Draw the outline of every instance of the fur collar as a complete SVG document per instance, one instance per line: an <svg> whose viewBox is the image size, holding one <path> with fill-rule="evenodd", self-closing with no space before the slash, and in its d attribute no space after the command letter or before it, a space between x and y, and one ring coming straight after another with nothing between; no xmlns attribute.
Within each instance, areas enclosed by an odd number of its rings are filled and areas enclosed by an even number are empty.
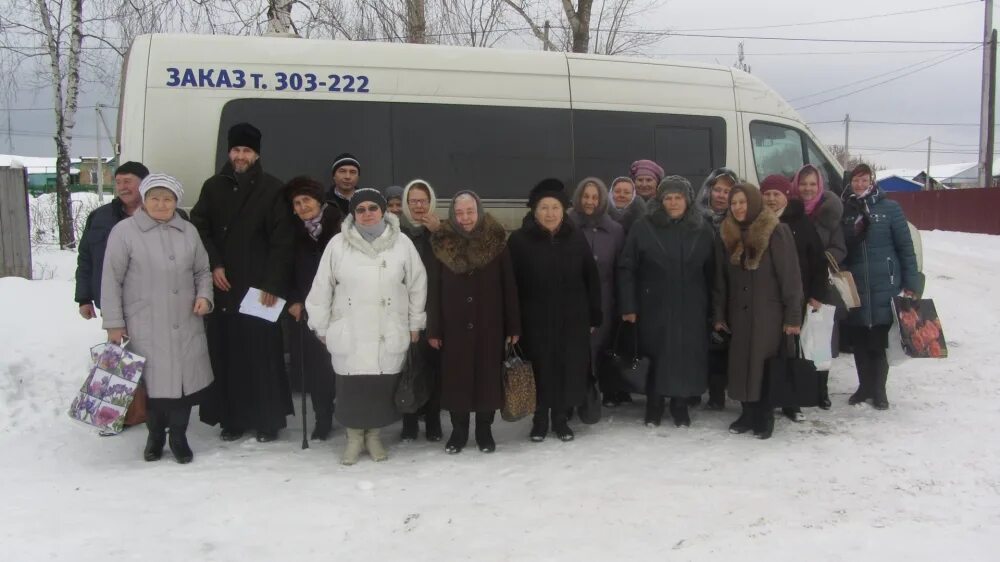
<svg viewBox="0 0 1000 562"><path fill-rule="evenodd" d="M506 243L506 231L490 214L485 214L481 222L469 237L460 235L449 221L442 222L441 227L431 238L431 246L435 255L448 269L457 274L462 274L481 269L493 261L504 250Z"/></svg>
<svg viewBox="0 0 1000 562"><path fill-rule="evenodd" d="M771 235L780 222L773 212L765 208L750 225L747 232L746 243L748 247L744 248L744 240L740 227L730 213L721 224L720 234L731 264L737 267L742 267L747 270L756 270L759 266L762 258L768 247ZM741 263L746 252L745 263Z"/></svg>
<svg viewBox="0 0 1000 562"><path fill-rule="evenodd" d="M392 248L395 244L396 240L400 233L399 220L393 213L387 213L383 216L387 224L385 231L371 243L367 242L355 226L354 216L350 215L343 220L341 231L347 244L354 249L372 258Z"/></svg>

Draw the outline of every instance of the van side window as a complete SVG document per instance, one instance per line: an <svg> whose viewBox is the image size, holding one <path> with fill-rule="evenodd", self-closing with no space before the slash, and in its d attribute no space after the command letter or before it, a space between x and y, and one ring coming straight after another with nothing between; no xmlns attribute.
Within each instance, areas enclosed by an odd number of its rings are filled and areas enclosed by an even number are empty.
<svg viewBox="0 0 1000 562"><path fill-rule="evenodd" d="M809 163L816 165L821 171L825 185L838 195L843 190L843 178L835 166L829 162L811 139L800 131L794 128L767 122L755 121L750 124L751 139L758 181L772 174L780 174L792 179L797 170L804 164Z"/></svg>
<svg viewBox="0 0 1000 562"><path fill-rule="evenodd" d="M756 121L751 123L750 128L752 146L758 182L773 174L779 174L790 178L805 162L803 147L803 137L800 132L792 128L774 124Z"/></svg>

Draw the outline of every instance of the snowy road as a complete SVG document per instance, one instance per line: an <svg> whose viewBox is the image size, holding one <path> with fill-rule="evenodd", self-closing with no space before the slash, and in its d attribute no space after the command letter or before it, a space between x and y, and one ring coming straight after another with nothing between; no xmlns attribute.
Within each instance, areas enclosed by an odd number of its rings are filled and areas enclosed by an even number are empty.
<svg viewBox="0 0 1000 562"><path fill-rule="evenodd" d="M285 431L278 443L220 443L216 429L193 422L189 434L196 457L192 465L142 462L143 427L113 438L99 438L64 414L86 371L88 347L103 338L97 321L81 321L72 302L73 255L55 251L35 256L47 281L0 280L0 447L0 541L3 560L408 560L732 560L959 560L998 560L1000 551L1000 441L994 432L1000 420L1000 392L995 339L1000 331L1000 299L993 291L1000 273L1000 237L934 232L923 235L928 291L940 311L951 355L948 360L912 360L890 371L888 412L845 405L856 379L850 358L837 359L831 379L832 411L808 410L808 422L796 425L781 418L770 442L725 432L737 411L733 404L723 413L694 411L691 429L644 428L641 404L609 411L597 426L575 425L577 441L534 444L527 441L528 422L497 424L498 453L486 456L472 448L457 456L444 455L442 444L398 444L398 426L389 429L390 461L343 467L337 463L344 437L339 426L334 439L301 451L295 431Z"/></svg>

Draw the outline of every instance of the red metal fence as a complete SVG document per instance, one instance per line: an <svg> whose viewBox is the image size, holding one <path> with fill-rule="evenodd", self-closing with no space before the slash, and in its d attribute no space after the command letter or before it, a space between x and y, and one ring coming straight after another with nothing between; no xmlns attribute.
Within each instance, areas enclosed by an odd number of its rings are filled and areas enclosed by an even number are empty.
<svg viewBox="0 0 1000 562"><path fill-rule="evenodd" d="M1000 188L975 188L965 189L913 192L891 192L887 195L902 206L908 220L922 230L940 230L999 235L1000 231Z"/></svg>

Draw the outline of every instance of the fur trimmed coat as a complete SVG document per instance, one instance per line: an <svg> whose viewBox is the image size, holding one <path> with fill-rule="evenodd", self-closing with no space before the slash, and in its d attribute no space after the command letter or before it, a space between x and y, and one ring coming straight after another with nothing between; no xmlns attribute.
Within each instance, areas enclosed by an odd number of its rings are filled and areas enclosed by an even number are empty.
<svg viewBox="0 0 1000 562"><path fill-rule="evenodd" d="M331 354L334 370L339 375L386 375L399 373L410 345L410 332L425 328L426 272L420 257L409 238L401 234L398 218L387 212L385 231L369 244L361 235L351 215L344 219L341 230L326 246L310 291L305 301L309 328L326 340L326 345Z"/></svg>
<svg viewBox="0 0 1000 562"><path fill-rule="evenodd" d="M490 214L486 214L468 238L446 220L431 239L437 273L429 275L427 338L442 339L441 358L441 407L452 412L492 412L503 406L502 364L505 356L505 340L506 336L521 336L521 322L517 289L504 229Z"/></svg>
<svg viewBox="0 0 1000 562"><path fill-rule="evenodd" d="M728 364L728 393L731 398L743 402L760 401L765 361L777 355L784 340L783 325L800 326L803 312L803 293L795 241L791 232L771 211L764 209L750 225L744 236L740 226L730 214L723 221L720 228L720 241L717 245L717 269L713 301L715 322L724 321L731 330Z"/></svg>
<svg viewBox="0 0 1000 562"><path fill-rule="evenodd" d="M590 249L582 234L567 217L554 235L542 227L529 212L520 229L511 234L508 244L517 282L523 333L522 346L528 360L533 361L539 410L552 409L558 412L584 403L591 369L590 330L602 324L601 293L598 271Z"/></svg>
<svg viewBox="0 0 1000 562"><path fill-rule="evenodd" d="M654 395L680 397L700 396L707 389L710 298L715 268L715 235L711 224L704 220L699 210L691 205L680 220L673 222L660 205L654 211L634 224L619 261L619 301L622 314L636 313L640 351L652 360L651 375Z"/></svg>

